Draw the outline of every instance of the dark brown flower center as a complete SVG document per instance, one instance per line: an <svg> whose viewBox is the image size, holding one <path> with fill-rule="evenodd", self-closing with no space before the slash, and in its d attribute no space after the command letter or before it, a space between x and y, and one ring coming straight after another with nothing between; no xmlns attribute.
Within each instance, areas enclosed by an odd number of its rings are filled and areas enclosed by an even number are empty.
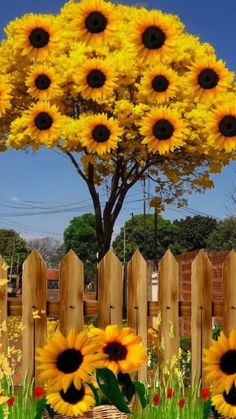
<svg viewBox="0 0 236 419"><path fill-rule="evenodd" d="M60 353L56 361L56 365L58 369L59 370L66 374L74 372L78 370L81 365L83 361L83 356L80 351L72 348L72 349L69 348Z"/></svg>
<svg viewBox="0 0 236 419"><path fill-rule="evenodd" d="M35 119L35 123L36 127L40 130L46 130L50 129L53 123L53 119L48 113L44 112L40 112Z"/></svg>
<svg viewBox="0 0 236 419"><path fill-rule="evenodd" d="M166 39L166 36L164 32L158 27L153 25L154 26L150 26L143 32L142 37L142 42L145 47L149 49L157 49L161 48L164 44Z"/></svg>
<svg viewBox="0 0 236 419"><path fill-rule="evenodd" d="M236 136L236 117L231 115L227 115L220 121L219 125L219 129L222 135L226 137L231 137Z"/></svg>
<svg viewBox="0 0 236 419"><path fill-rule="evenodd" d="M127 353L128 352L126 346L123 345L119 342L115 342L115 341L107 344L104 348L104 352L109 355L109 360L112 361L117 361L126 359Z"/></svg>
<svg viewBox="0 0 236 419"><path fill-rule="evenodd" d="M95 12L91 12L86 18L85 21L85 25L87 30L92 33L99 33L104 32L107 26L107 19L101 12L93 11Z"/></svg>
<svg viewBox="0 0 236 419"><path fill-rule="evenodd" d="M169 81L168 80L165 76L159 75L152 80L152 88L157 92L163 92L167 90L169 85Z"/></svg>
<svg viewBox="0 0 236 419"><path fill-rule="evenodd" d="M223 393L223 397L226 403L230 404L232 406L236 406L236 389L235 385L233 385L230 390L228 394L224 391Z"/></svg>
<svg viewBox="0 0 236 419"><path fill-rule="evenodd" d="M105 84L106 78L103 72L99 70L95 69L91 71L90 72L87 77L87 82L90 87L95 88L100 88Z"/></svg>
<svg viewBox="0 0 236 419"><path fill-rule="evenodd" d="M167 140L171 138L173 134L174 130L174 129L173 125L167 120L165 119L161 119L157 121L153 127L153 133L155 137L159 140Z"/></svg>
<svg viewBox="0 0 236 419"><path fill-rule="evenodd" d="M204 89L211 89L216 87L218 83L219 79L219 77L217 73L212 69L211 68L207 68L203 70L202 70L200 74L198 76L198 82L200 86Z"/></svg>
<svg viewBox="0 0 236 419"><path fill-rule="evenodd" d="M233 349L224 353L221 358L220 363L220 368L225 374L230 375L236 373L236 350L233 350Z"/></svg>
<svg viewBox="0 0 236 419"><path fill-rule="evenodd" d="M66 402L73 405L83 400L85 394L85 390L83 385L80 390L76 389L73 383L72 383L65 393L62 389L60 392L60 395L64 402Z"/></svg>
<svg viewBox="0 0 236 419"><path fill-rule="evenodd" d="M44 74L40 74L35 80L35 86L40 90L45 90L49 88L51 84L51 81L49 77L48 76Z"/></svg>
<svg viewBox="0 0 236 419"><path fill-rule="evenodd" d="M99 124L94 128L92 132L92 136L95 142L102 143L108 141L108 140L110 136L110 132L108 128L104 125L103 124Z"/></svg>
<svg viewBox="0 0 236 419"><path fill-rule="evenodd" d="M40 28L36 28L34 29L33 29L29 37L30 42L33 47L38 48L42 48L46 46L48 44L49 40L49 33L44 29Z"/></svg>

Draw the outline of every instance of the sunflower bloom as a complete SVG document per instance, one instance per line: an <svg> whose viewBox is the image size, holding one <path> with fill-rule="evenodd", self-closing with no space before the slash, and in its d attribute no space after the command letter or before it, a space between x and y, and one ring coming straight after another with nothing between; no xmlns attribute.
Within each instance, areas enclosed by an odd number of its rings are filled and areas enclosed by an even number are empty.
<svg viewBox="0 0 236 419"><path fill-rule="evenodd" d="M37 66L32 66L31 71L28 76L26 80L26 85L28 88L28 92L33 98L41 100L50 100L59 95L60 91L59 88L59 77L56 73L54 69L46 64L42 64Z"/></svg>
<svg viewBox="0 0 236 419"><path fill-rule="evenodd" d="M115 85L115 80L116 80L114 72L110 65L104 61L100 59L90 59L83 65L78 70L74 75L74 80L76 84L75 88L81 95L85 99L100 100L109 96L113 93Z"/></svg>
<svg viewBox="0 0 236 419"><path fill-rule="evenodd" d="M177 147L184 145L185 133L185 127L181 117L176 110L171 110L166 107L162 107L153 110L148 116L143 119L143 124L141 127L140 132L144 137L142 144L147 144L149 151L154 152L159 152L160 154L164 154L174 150Z"/></svg>
<svg viewBox="0 0 236 419"><path fill-rule="evenodd" d="M207 125L209 136L208 140L210 144L212 144L218 148L227 152L230 152L236 150L236 106L235 102L228 102L230 103L222 104L218 105L211 115L211 117Z"/></svg>
<svg viewBox="0 0 236 419"><path fill-rule="evenodd" d="M150 69L145 73L143 78L142 78L139 90L140 94L144 97L150 98L152 101L154 100L160 103L167 102L171 98L176 97L178 85L178 77L176 72L170 68L161 64L160 64Z"/></svg>
<svg viewBox="0 0 236 419"><path fill-rule="evenodd" d="M11 108L11 102L10 102L12 97L11 94L11 86L10 86L5 78L6 77L1 76L0 79L0 117L4 114L5 114L7 110Z"/></svg>
<svg viewBox="0 0 236 419"><path fill-rule="evenodd" d="M93 393L91 389L88 384L83 383L80 389L76 388L73 383L72 383L65 392L63 389L57 392L53 391L49 393L46 397L47 401L56 413L70 417L74 417L83 416L84 412L90 410L95 404Z"/></svg>
<svg viewBox="0 0 236 419"><path fill-rule="evenodd" d="M118 21L117 20L117 14L113 4L102 0L82 0L79 4L76 17L74 18L73 23L77 32L77 37L82 41L99 43L103 42L107 43L114 32L117 28Z"/></svg>
<svg viewBox="0 0 236 419"><path fill-rule="evenodd" d="M122 329L118 329L117 325L110 325L105 328L105 330L95 329L94 333L98 335L102 343L102 353L107 356L104 361L104 367L108 368L113 371L114 374L121 372L124 373L128 373L133 371L137 371L144 363L147 359L146 349L142 343L142 340L140 336L136 336L133 329L126 327Z"/></svg>
<svg viewBox="0 0 236 419"><path fill-rule="evenodd" d="M136 48L138 57L140 58L155 59L159 59L164 60L174 53L178 41L178 37L181 33L183 28L177 20L171 15L166 15L156 10L154 11L148 11L140 13L139 19L135 23L130 36L131 41Z"/></svg>
<svg viewBox="0 0 236 419"><path fill-rule="evenodd" d="M216 97L227 91L229 89L234 78L234 73L227 70L222 60L217 61L212 57L207 57L203 58L201 57L190 67L190 71L186 78L188 82L188 86L190 94L199 100L205 102L209 102L210 99L215 101Z"/></svg>
<svg viewBox="0 0 236 419"><path fill-rule="evenodd" d="M40 376L42 380L49 380L50 386L57 391L61 390L65 393L72 384L78 389L80 389L83 381L87 382L91 381L90 374L94 372L96 368L101 367L104 356L99 352L99 340L95 339L91 340L87 335L86 330L78 334L73 328L66 338L58 331L51 341L43 348L37 348L38 355L36 359L43 364L38 367L41 371Z"/></svg>
<svg viewBox="0 0 236 419"><path fill-rule="evenodd" d="M211 399L212 403L215 407L218 412L226 417L232 418L236 418L236 388L234 384L233 384L228 393L225 390L221 393L214 395Z"/></svg>
<svg viewBox="0 0 236 419"><path fill-rule="evenodd" d="M116 120L109 118L109 120L105 114L100 114L96 115L92 115L84 118L81 122L81 129L80 133L81 135L80 141L82 145L87 148L88 152L97 153L100 157L108 153L112 150L117 148L118 144L121 140L122 130L119 126Z"/></svg>
<svg viewBox="0 0 236 419"><path fill-rule="evenodd" d="M212 341L212 346L208 349L204 349L204 356L203 361L208 365L203 368L207 371L206 378L207 381L212 381L214 388L220 392L224 390L228 394L233 385L236 385L236 329L231 331L229 339L226 337L222 331L217 341Z"/></svg>
<svg viewBox="0 0 236 419"><path fill-rule="evenodd" d="M31 58L36 59L41 58L45 58L51 54L55 49L58 43L59 39L58 35L59 31L54 17L49 15L42 15L28 14L19 20L17 27L16 34L16 39L17 45L22 51L22 55Z"/></svg>

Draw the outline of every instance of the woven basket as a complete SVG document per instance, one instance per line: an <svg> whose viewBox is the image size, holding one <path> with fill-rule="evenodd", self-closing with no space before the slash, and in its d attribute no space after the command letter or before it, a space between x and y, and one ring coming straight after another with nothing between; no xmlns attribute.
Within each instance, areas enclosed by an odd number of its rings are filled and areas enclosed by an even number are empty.
<svg viewBox="0 0 236 419"><path fill-rule="evenodd" d="M109 405L101 405L103 406L98 406L87 412L82 416L75 417L74 419L86 419L90 418L97 419L127 419L127 414L120 412L116 407ZM59 415L55 415L54 419L71 419L71 417ZM50 417L46 412L44 415L44 419L50 419Z"/></svg>

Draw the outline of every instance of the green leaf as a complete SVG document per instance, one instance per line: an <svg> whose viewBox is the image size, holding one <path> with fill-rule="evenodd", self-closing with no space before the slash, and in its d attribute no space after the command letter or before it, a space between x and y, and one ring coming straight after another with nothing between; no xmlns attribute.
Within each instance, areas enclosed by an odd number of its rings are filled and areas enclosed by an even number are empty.
<svg viewBox="0 0 236 419"><path fill-rule="evenodd" d="M96 387L91 383L88 383L89 386L93 392L96 404L96 406L99 406L100 405L100 401L98 391Z"/></svg>
<svg viewBox="0 0 236 419"><path fill-rule="evenodd" d="M46 398L41 398L43 399L38 400L36 406L36 414L34 418L35 419L41 419L43 415L43 413L46 407Z"/></svg>
<svg viewBox="0 0 236 419"><path fill-rule="evenodd" d="M53 410L49 404L47 404L46 407L47 412L49 415L51 419L52 419L56 416L56 412Z"/></svg>
<svg viewBox="0 0 236 419"><path fill-rule="evenodd" d="M133 382L133 383L135 387L135 391L138 395L141 403L142 408L145 408L148 403L146 396L146 391L145 386L144 384L137 381Z"/></svg>
<svg viewBox="0 0 236 419"><path fill-rule="evenodd" d="M211 413L212 405L210 398L209 401L208 399L205 403L204 401L203 410L203 419L208 419L209 417L210 411Z"/></svg>
<svg viewBox="0 0 236 419"><path fill-rule="evenodd" d="M118 377L118 382L122 387L122 393L127 399L129 403L132 399L135 393L135 388L134 384L131 379L129 374L128 373L122 374L124 373L118 373L117 379Z"/></svg>
<svg viewBox="0 0 236 419"><path fill-rule="evenodd" d="M211 411L213 415L214 419L219 419L220 418L220 414L219 413L212 404L211 409Z"/></svg>
<svg viewBox="0 0 236 419"><path fill-rule="evenodd" d="M117 409L122 412L127 413L131 413L128 407L120 390L117 380L116 376L114 375L112 371L106 368L102 368L104 369L97 369L96 372L96 376L98 384L102 392Z"/></svg>

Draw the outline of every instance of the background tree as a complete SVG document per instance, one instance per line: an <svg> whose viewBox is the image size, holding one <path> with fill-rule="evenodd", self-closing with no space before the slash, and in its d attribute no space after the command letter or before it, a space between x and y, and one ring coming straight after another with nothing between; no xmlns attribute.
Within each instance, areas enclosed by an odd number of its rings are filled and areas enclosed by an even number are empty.
<svg viewBox="0 0 236 419"><path fill-rule="evenodd" d="M144 217L141 213L140 215L134 215L132 218L125 222L125 226L121 228L120 232L113 242L112 246L118 257L122 260L124 259L124 227L125 229L125 260L128 261L132 256L137 248L139 249L143 256L147 259L155 259L155 257L159 260L170 246L173 242L173 239L176 234L176 227L168 220L163 219L163 217L159 216L157 218L157 241L156 245L157 253L155 256L155 238L154 215L148 214L145 218L145 223L144 221Z"/></svg>
<svg viewBox="0 0 236 419"><path fill-rule="evenodd" d="M207 241L209 236L215 229L217 225L216 219L206 216L197 215L192 217L188 216L184 219L174 221L173 224L176 228L173 249L174 253L177 254L200 249L206 249L207 245Z"/></svg>
<svg viewBox="0 0 236 419"><path fill-rule="evenodd" d="M64 246L66 253L71 249L75 251L78 256L85 265L85 283L94 282L96 277L97 263L97 256L98 248L96 238L96 223L94 214L84 214L84 215L73 218L70 222L68 226L64 231Z"/></svg>
<svg viewBox="0 0 236 419"><path fill-rule="evenodd" d="M236 249L236 217L231 217L219 222L218 222L216 227L209 236L207 240L207 248L210 250L221 251L225 251L233 249Z"/></svg>
<svg viewBox="0 0 236 419"><path fill-rule="evenodd" d="M48 268L58 268L61 261L65 253L63 244L62 244L60 240L48 236L48 237L39 238L35 238L28 240L27 241L27 246L29 250L30 251L34 249L38 251L47 264Z"/></svg>
<svg viewBox="0 0 236 419"><path fill-rule="evenodd" d="M12 273L16 274L20 272L24 261L28 257L28 252L26 242L19 234L12 229L0 229L0 254L4 259L7 263L9 267L9 274Z"/></svg>
<svg viewBox="0 0 236 419"><path fill-rule="evenodd" d="M67 156L87 186L94 205L97 238L100 260L109 249L114 226L128 192L138 181L147 177L153 180L157 186L158 206L177 200L179 205L184 202L183 196L186 191L202 191L214 185L209 174L218 172L229 162L236 147L236 113L234 76L217 57L213 47L206 43L201 45L199 38L185 33L184 26L176 16L155 11L116 4L107 3L102 0L99 4L83 0L77 3L67 2L58 16L29 14L12 22L6 27L6 40L2 41L0 49L0 83L1 95L0 106L2 149L13 147L17 149L48 147L56 147ZM104 203L99 186L106 182L108 194Z"/></svg>

